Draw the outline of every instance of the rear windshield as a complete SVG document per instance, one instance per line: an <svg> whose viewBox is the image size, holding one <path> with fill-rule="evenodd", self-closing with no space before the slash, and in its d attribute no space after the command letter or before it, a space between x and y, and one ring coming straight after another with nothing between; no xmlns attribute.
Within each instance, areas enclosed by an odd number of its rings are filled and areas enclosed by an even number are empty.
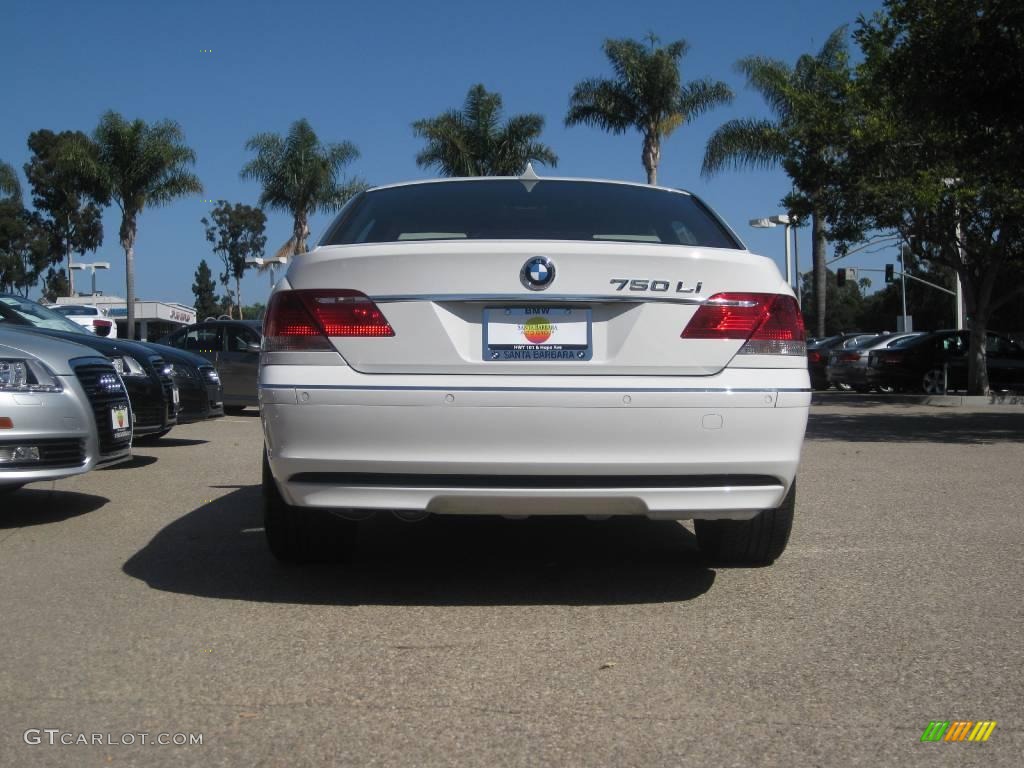
<svg viewBox="0 0 1024 768"><path fill-rule="evenodd" d="M98 309L94 307L89 307L73 305L61 305L52 308L57 312L65 316L80 315L99 315Z"/></svg>
<svg viewBox="0 0 1024 768"><path fill-rule="evenodd" d="M629 185L594 182L544 180L537 182L504 179L418 184L375 190L362 194L341 212L320 243L324 245L459 239L536 239L631 242L727 248L743 247L699 200L687 194Z"/></svg>

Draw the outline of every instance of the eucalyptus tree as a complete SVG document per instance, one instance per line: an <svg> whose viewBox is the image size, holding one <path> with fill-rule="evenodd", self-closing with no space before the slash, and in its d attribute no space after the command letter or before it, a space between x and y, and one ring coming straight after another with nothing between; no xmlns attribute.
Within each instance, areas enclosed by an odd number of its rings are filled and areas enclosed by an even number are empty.
<svg viewBox="0 0 1024 768"><path fill-rule="evenodd" d="M810 217L812 230L813 289L816 305L816 333L820 336L825 334L826 290L826 189L834 177L849 128L850 93L852 86L845 27L840 27L829 36L818 53L801 55L793 66L782 61L760 56L745 57L736 66L746 77L749 86L761 94L773 114L773 118L747 118L730 120L715 130L707 142L702 169L702 175L709 176L725 168L768 168L781 166L793 182L794 191L782 203L801 220Z"/></svg>
<svg viewBox="0 0 1024 768"><path fill-rule="evenodd" d="M571 94L569 110L565 119L566 126L583 125L595 126L614 134L623 134L630 130L637 130L643 138L641 159L649 184L656 184L662 142L678 128L713 108L730 103L733 97L731 89L724 82L707 79L694 80L683 83L679 63L689 49L689 44L681 39L661 47L657 36L649 35L646 43L631 39L607 39L603 45L603 50L614 72L614 78L591 78L578 83Z"/></svg>
<svg viewBox="0 0 1024 768"><path fill-rule="evenodd" d="M338 210L354 195L366 188L366 183L357 178L345 178L344 169L359 157L359 151L350 141L323 144L306 118L293 122L285 136L272 133L260 133L247 140L246 149L257 155L244 166L240 176L245 179L255 179L262 184L259 206L288 212L293 218L292 255L306 252L310 217L316 212L329 213Z"/></svg>
<svg viewBox="0 0 1024 768"><path fill-rule="evenodd" d="M1000 310L1010 308L1024 297L1024 194L1019 177L1024 163L1024 125L1019 111L1006 106L1024 104L1024 7L1019 3L1002 3L989 0L885 0L881 12L859 21L854 35L863 53L856 80L856 127L833 185L833 228L846 241L856 241L862 231L894 230L901 234L914 254L933 268L953 271L960 279L969 332L968 393L981 396L988 393L988 328Z"/></svg>
<svg viewBox="0 0 1024 768"><path fill-rule="evenodd" d="M16 171L12 165L0 160L0 196L11 198L18 201L21 201L21 186Z"/></svg>
<svg viewBox="0 0 1024 768"><path fill-rule="evenodd" d="M81 255L97 249L102 243L101 207L109 202L106 192L91 174L83 172L65 159L66 148L73 144L94 149L83 132L67 132L56 133L45 129L32 132L27 139L32 159L23 167L32 191L33 205L49 238L49 262L55 266L66 260L68 269L51 270L47 277L47 294L51 296L60 295L74 295L74 283L71 265L73 252Z"/></svg>
<svg viewBox="0 0 1024 768"><path fill-rule="evenodd" d="M261 209L239 203L234 205L219 199L209 218L202 218L207 240L213 245L213 249L220 257L225 267L220 280L227 290L231 278L235 282L234 303L239 309L239 319L243 319L243 306L241 294L241 280L249 266L249 260L263 258L267 238L265 234L266 216ZM231 293L228 289L229 303Z"/></svg>
<svg viewBox="0 0 1024 768"><path fill-rule="evenodd" d="M79 172L91 177L123 214L118 237L125 254L127 321L128 338L135 338L135 261L134 248L137 238L139 217L146 208L165 205L179 198L202 192L202 183L189 169L196 162L195 152L185 144L183 131L175 121L163 120L151 124L141 119L127 120L118 112L108 111L102 115L90 141L74 140L65 151L65 159L76 165Z"/></svg>
<svg viewBox="0 0 1024 768"><path fill-rule="evenodd" d="M531 113L512 116L503 122L503 99L499 93L487 91L482 84L476 84L469 89L462 108L450 110L434 118L425 118L412 123L414 135L426 140L426 146L417 154L416 163L423 168L435 167L443 176L514 176L523 172L528 162L535 161L554 167L559 160L550 147L538 141L545 124L543 116Z"/></svg>

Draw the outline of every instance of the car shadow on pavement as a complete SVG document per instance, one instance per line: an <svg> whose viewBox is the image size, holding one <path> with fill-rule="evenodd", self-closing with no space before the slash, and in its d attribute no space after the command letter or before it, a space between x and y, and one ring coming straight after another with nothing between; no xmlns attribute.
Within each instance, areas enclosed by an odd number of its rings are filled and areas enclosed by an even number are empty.
<svg viewBox="0 0 1024 768"><path fill-rule="evenodd" d="M136 469L154 464L158 461L157 457L134 453L128 461L101 468L99 471L110 471L128 469ZM139 448L133 446L133 452Z"/></svg>
<svg viewBox="0 0 1024 768"><path fill-rule="evenodd" d="M234 491L176 519L124 564L123 571L159 590L215 598L303 604L460 605L562 604L567 605L630 604L685 601L707 592L716 574L702 563L693 534L677 522L630 519L531 518L523 520L483 517L445 517L407 524L388 514L360 523L359 541L352 563L289 567L276 562L268 551L262 527L260 487L248 486Z"/></svg>
<svg viewBox="0 0 1024 768"><path fill-rule="evenodd" d="M52 490L44 487L28 487L15 492L0 495L0 529L7 529L61 522L70 518L95 511L109 502L106 497L76 492Z"/></svg>
<svg viewBox="0 0 1024 768"><path fill-rule="evenodd" d="M925 442L967 444L987 444L1024 441L1024 409L1020 414L1003 412L983 413L974 412L906 413L880 412L867 410L852 414L816 413L812 410L808 422L806 436L808 440L829 440L859 442Z"/></svg>
<svg viewBox="0 0 1024 768"><path fill-rule="evenodd" d="M153 440L146 440L144 439L139 442L139 447L152 448L183 447L206 444L210 441L203 439L197 439L170 437L163 437Z"/></svg>

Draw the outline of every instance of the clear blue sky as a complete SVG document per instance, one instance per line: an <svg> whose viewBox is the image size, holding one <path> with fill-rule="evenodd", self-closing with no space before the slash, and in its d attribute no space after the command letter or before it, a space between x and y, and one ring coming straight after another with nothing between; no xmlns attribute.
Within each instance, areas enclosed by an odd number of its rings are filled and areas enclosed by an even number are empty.
<svg viewBox="0 0 1024 768"><path fill-rule="evenodd" d="M352 171L375 185L431 176L414 163L420 142L411 135L410 122L461 105L469 85L479 82L503 95L507 113L539 112L548 120L543 138L559 156L558 174L643 181L639 135L612 136L586 127L566 129L562 124L571 87L582 78L610 74L599 46L607 37L640 37L653 30L664 42L684 37L692 46L682 65L684 79L712 76L730 83L738 95L732 107L716 110L679 129L664 145L658 181L697 192L722 214L754 250L782 262L782 231L750 229L748 219L774 214L790 185L782 172L724 172L708 182L698 175L703 148L710 131L731 117L767 115L766 107L733 68L737 58L760 53L792 62L802 53L818 50L830 31L880 7L876 0L790 0L770 5L756 0L587 0L497 3L458 0L349 2L186 1L158 2L6 0L0 66L6 74L5 114L0 124L0 158L20 169L29 157L25 138L35 129L92 131L101 112L113 108L129 118L177 120L198 156L197 171L206 192L142 214L137 247L137 296L192 303L191 282L198 261L205 257L216 272L218 267L199 221L210 209L209 198L256 204L259 186L239 180L239 170L249 157L242 145L256 131L284 132L296 118L307 117L323 141L352 140L362 152ZM105 241L94 259L111 261L115 268L98 276L101 291L124 294L123 256L116 241L120 211L111 207L104 215ZM268 251L272 252L290 236L290 219L284 214L269 211ZM265 301L269 278L250 272L243 284L244 302ZM893 256L892 250L849 259L851 263L876 267ZM805 228L799 245L803 268L809 267L810 241ZM318 214L311 223L315 241L330 219ZM871 275L877 289L882 275Z"/></svg>

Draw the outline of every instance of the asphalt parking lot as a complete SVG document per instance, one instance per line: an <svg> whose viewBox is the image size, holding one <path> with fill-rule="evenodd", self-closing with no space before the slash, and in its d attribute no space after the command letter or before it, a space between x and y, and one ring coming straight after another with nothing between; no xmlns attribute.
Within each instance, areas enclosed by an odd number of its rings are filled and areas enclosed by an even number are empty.
<svg viewBox="0 0 1024 768"><path fill-rule="evenodd" d="M25 490L0 504L0 766L203 765L769 766L1019 765L1024 749L1024 556L1024 408L948 409L867 403L813 407L799 483L797 522L789 549L771 569L710 569L700 560L688 528L672 522L454 519L411 525L390 519L365 524L355 564L288 569L271 560L262 537L258 490L261 438L256 413L180 427L156 447L138 447L132 464ZM919 743L931 720L994 720L999 723L986 743ZM28 729L104 735L104 744L25 743ZM202 734L202 745L107 744L139 733Z"/></svg>

